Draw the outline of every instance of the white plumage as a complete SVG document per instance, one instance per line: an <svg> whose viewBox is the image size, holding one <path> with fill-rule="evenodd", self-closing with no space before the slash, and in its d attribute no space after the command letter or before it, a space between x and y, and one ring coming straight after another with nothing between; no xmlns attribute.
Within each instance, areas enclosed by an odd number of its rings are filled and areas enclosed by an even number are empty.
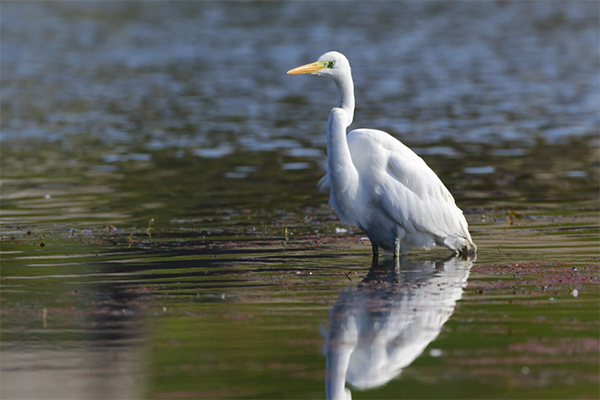
<svg viewBox="0 0 600 400"><path fill-rule="evenodd" d="M321 189L330 191L330 203L343 224L359 227L369 238L372 244L374 256L378 255L378 247L397 256L413 248L421 247L428 249L438 244L461 254L473 254L477 250L468 230L468 225L461 210L456 206L454 198L438 177L419 156L395 138L383 131L370 129L356 129L346 135L347 127L353 122L354 106L354 91L349 62L343 54L336 52L327 52L315 62L290 70L288 74L309 73L331 77L338 87L339 106L331 110L327 131L327 173L318 184Z"/></svg>

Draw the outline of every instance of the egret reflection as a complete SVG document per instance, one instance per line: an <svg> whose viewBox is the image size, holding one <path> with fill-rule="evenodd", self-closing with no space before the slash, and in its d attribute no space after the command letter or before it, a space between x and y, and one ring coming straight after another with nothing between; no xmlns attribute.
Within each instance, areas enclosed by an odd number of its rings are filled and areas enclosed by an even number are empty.
<svg viewBox="0 0 600 400"><path fill-rule="evenodd" d="M326 394L328 399L351 399L351 391L345 386L346 382L358 390L374 388L385 384L400 374L401 370L411 364L439 334L442 327L452 314L456 303L462 296L473 260L456 257L437 262L430 261L418 262L404 257L396 260L390 259L374 263L364 280L355 288L341 292L335 305L330 311L330 328L326 342Z"/></svg>

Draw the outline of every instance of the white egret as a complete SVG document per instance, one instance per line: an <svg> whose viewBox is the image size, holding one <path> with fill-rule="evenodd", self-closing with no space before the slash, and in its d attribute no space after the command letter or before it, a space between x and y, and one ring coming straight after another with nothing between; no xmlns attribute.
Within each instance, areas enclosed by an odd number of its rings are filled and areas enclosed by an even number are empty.
<svg viewBox="0 0 600 400"><path fill-rule="evenodd" d="M454 198L438 177L417 154L386 132L372 129L357 129L346 134L347 127L352 123L355 105L354 90L350 65L346 57L338 52L329 52L324 54L315 62L292 69L287 74L312 74L332 78L337 85L339 105L331 110L327 130L327 173L319 182L320 188L330 190L330 203L343 224L359 227L371 241L374 257L379 255L379 247L397 257L412 248L422 247L428 249L438 244L460 254L474 254L477 250L468 230L468 225L461 210L456 206Z"/></svg>

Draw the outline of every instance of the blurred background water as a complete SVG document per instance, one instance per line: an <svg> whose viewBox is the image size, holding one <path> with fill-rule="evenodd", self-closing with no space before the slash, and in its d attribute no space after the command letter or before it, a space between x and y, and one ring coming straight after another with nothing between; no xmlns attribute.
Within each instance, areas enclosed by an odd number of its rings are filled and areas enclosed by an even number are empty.
<svg viewBox="0 0 600 400"><path fill-rule="evenodd" d="M0 14L2 270L2 398L236 397L322 397L325 362L318 354L323 338L316 329L349 281L345 273L366 274L368 247L357 232L345 233L315 187L324 155L327 114L337 101L333 83L314 77L289 77L284 72L333 49L346 54L353 68L357 105L353 127L384 129L412 147L439 174L466 213L481 251L479 265L523 262L570 263L583 274L579 281L560 280L567 295L592 283L584 269L597 262L598 156L600 116L599 5L588 1L197 2L2 2ZM511 389L538 388L525 397L568 396L576 383L585 398L595 383L589 357L572 369L527 375L516 362L514 376L490 367L487 377L476 376L477 365L460 364L461 359L504 355L506 345L496 341L498 352L486 353L483 336L472 336L473 353L447 333L451 354L446 364L422 358L420 371L433 377L431 382L409 372L405 380L364 396L388 396L401 390L409 397L482 397L489 378L500 383L499 396L515 396ZM458 321L476 321L470 335L480 335L495 312L513 317L514 308L494 309L491 301L480 315L481 301L468 297ZM589 336L594 305L581 296L568 312L582 324L575 328ZM535 340L537 322L531 322L518 340ZM558 234L542 252L538 239ZM503 223L521 231L506 237ZM553 329L566 321L549 316ZM472 277L488 276L490 270L476 270ZM459 383L444 391L450 377ZM475 282L476 291L490 288Z"/></svg>
<svg viewBox="0 0 600 400"><path fill-rule="evenodd" d="M335 99L334 89L319 79L293 79L284 74L291 67L313 60L328 49L346 53L354 69L357 97L356 126L382 127L410 142L436 142L446 137L459 141L496 142L502 140L530 142L538 136L552 141L598 133L598 7L588 2L500 2L474 3L450 2L380 2L375 6L360 1L351 4L291 2L169 3L104 2L32 4L7 3L3 6L2 29L3 141L29 136L49 140L66 140L71 135L82 135L129 146L136 142L150 149L214 149L197 153L201 156L216 156L237 151L275 149L324 149L324 122Z"/></svg>

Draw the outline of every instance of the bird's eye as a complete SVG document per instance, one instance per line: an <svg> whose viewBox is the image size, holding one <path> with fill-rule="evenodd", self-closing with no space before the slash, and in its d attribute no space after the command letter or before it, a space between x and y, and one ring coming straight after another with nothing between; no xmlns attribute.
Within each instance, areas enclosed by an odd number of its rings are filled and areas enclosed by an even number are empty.
<svg viewBox="0 0 600 400"><path fill-rule="evenodd" d="M330 69L333 68L333 67L335 63L334 61L331 61L327 63L326 66L326 67Z"/></svg>

